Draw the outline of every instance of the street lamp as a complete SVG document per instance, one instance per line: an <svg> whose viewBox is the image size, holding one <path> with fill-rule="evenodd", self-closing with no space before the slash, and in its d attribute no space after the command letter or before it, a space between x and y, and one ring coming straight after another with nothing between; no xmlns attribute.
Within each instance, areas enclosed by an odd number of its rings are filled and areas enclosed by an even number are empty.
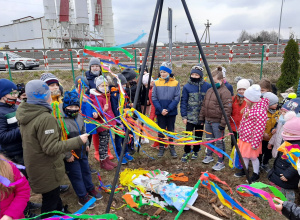
<svg viewBox="0 0 300 220"><path fill-rule="evenodd" d="M176 29L177 25L175 25L175 43L176 41Z"/></svg>
<svg viewBox="0 0 300 220"><path fill-rule="evenodd" d="M278 56L278 49L280 38L280 34L281 22L282 14L283 4L284 0L282 0L281 11L280 15L279 28L278 36L277 43L277 51L276 56Z"/></svg>

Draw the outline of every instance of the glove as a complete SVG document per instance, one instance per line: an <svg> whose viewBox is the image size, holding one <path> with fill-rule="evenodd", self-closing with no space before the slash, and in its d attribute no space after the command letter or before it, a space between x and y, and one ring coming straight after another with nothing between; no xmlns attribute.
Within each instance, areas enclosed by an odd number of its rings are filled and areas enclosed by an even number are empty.
<svg viewBox="0 0 300 220"><path fill-rule="evenodd" d="M226 128L220 125L218 127L220 131L224 131L225 129Z"/></svg>

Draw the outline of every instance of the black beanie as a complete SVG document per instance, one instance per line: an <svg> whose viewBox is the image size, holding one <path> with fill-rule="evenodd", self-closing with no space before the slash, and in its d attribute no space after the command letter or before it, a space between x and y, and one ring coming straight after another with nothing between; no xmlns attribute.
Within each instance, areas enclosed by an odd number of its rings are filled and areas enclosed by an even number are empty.
<svg viewBox="0 0 300 220"><path fill-rule="evenodd" d="M127 83L126 77L125 79L124 75L120 74L117 74L118 77L121 82L122 86L123 85ZM116 86L118 85L117 82L117 78L116 79L114 76L113 81Z"/></svg>
<svg viewBox="0 0 300 220"><path fill-rule="evenodd" d="M128 82L136 78L137 74L136 73L133 69L127 68L123 70L121 74L126 78L127 82Z"/></svg>

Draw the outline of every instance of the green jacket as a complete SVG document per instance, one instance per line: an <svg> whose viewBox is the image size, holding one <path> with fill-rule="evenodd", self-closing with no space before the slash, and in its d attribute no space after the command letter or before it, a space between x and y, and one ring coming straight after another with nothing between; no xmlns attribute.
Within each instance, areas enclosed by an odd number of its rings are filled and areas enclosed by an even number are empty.
<svg viewBox="0 0 300 220"><path fill-rule="evenodd" d="M61 141L61 129L56 119L51 114L50 110L44 106L29 104L24 102L19 105L16 116L19 122L23 145L23 153L26 170L28 175L31 188L33 192L42 194L50 191L56 188L60 185L65 173L64 158L64 153L81 147L83 143L79 136L78 137L69 139L65 141Z"/></svg>

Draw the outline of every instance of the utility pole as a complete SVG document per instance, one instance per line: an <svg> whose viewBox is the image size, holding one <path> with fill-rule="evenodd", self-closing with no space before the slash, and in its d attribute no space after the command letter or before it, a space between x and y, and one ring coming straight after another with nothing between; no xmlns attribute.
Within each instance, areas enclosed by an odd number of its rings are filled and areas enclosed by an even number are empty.
<svg viewBox="0 0 300 220"><path fill-rule="evenodd" d="M280 15L279 26L278 36L277 43L277 51L276 56L278 56L278 49L280 41L280 34L281 22L282 14L283 4L284 0L282 0L281 9Z"/></svg>
<svg viewBox="0 0 300 220"><path fill-rule="evenodd" d="M176 41L176 29L177 25L175 25L175 43Z"/></svg>
<svg viewBox="0 0 300 220"><path fill-rule="evenodd" d="M204 24L206 28L205 29L203 34L200 40L200 42L201 42L204 35L205 33L205 44L206 42L208 37L209 42L210 44L210 34L209 29L212 24L213 23L209 23L209 21L207 18L207 23Z"/></svg>

